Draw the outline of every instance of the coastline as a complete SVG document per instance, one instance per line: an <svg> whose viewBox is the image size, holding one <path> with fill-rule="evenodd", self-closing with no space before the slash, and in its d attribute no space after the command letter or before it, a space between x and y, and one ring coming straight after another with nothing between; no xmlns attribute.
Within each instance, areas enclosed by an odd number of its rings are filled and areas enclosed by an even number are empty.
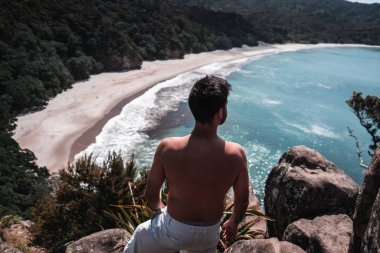
<svg viewBox="0 0 380 253"><path fill-rule="evenodd" d="M128 103L156 84L181 74L215 62L226 62L244 58L258 58L277 53L306 49L329 47L374 47L364 45L330 44L319 44L315 45L301 44L284 44L282 45L268 45L253 47L236 48L225 51L221 50L196 54L185 55L184 59L148 62L144 62L141 69L118 73L107 73L91 76L89 80L73 84L72 88L60 94L51 100L45 109L41 111L18 117L17 126L14 137L22 148L27 148L34 152L39 166L46 166L50 172L58 171L72 161L74 156L95 141L95 137L99 134L105 123L111 118L119 114L122 108Z"/></svg>

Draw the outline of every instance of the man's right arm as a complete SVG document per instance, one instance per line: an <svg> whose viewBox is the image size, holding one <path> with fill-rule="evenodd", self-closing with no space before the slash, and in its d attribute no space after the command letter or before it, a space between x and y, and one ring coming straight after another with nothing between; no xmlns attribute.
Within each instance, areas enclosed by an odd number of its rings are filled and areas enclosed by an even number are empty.
<svg viewBox="0 0 380 253"><path fill-rule="evenodd" d="M157 148L152 165L151 169L148 176L148 180L145 192L145 198L149 207L154 210L157 210L164 207L164 205L161 200L161 188L164 181L166 177L165 175L164 168L162 161L162 153L165 147L165 141L161 141L161 142Z"/></svg>
<svg viewBox="0 0 380 253"><path fill-rule="evenodd" d="M234 198L234 206L233 213L229 219L223 224L224 234L223 236L225 240L231 240L237 235L238 225L244 216L248 206L249 200L249 180L246 156L244 150L240 147L239 151L241 156L241 160L237 177L233 184Z"/></svg>

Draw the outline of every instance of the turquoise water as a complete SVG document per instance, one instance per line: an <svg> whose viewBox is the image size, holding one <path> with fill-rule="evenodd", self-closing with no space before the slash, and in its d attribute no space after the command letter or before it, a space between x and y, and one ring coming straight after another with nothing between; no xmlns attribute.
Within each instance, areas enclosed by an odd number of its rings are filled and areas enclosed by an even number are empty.
<svg viewBox="0 0 380 253"><path fill-rule="evenodd" d="M351 97L353 91L360 91L364 94L380 96L380 50L371 48L326 48L319 49L303 50L272 55L256 60L243 59L231 62L211 64L178 76L156 85L143 94L126 105L120 114L108 121L94 143L81 153L93 153L100 163L105 160L110 150L120 151L125 158L134 153L140 166L150 166L157 146L160 140L165 137L186 135L193 130L194 122L187 105L187 96L194 82L207 74L214 74L225 78L232 84L233 90L229 98L228 109L228 117L226 123L220 127L219 135L227 140L239 143L245 148L247 154L250 178L254 185L255 192L262 201L266 177L271 169L286 150L295 145L304 145L317 150L328 159L339 166L360 185L365 171L360 167L355 148L355 142L348 134L347 126L352 128L359 139L364 154L365 162L369 164L370 158L365 152L371 139L345 101Z"/></svg>
<svg viewBox="0 0 380 253"><path fill-rule="evenodd" d="M263 194L266 178L270 170L282 154L289 148L295 145L304 145L317 150L328 159L340 167L360 185L365 171L359 166L359 160L355 151L355 142L348 134L347 127L352 128L359 139L363 151L367 150L370 139L345 101L350 97L353 91L359 91L368 94L380 96L380 50L363 48L325 48L299 51L277 54L246 63L237 71L230 74L226 77L233 87L233 91L230 96L228 106L228 118L225 124L220 127L219 135L227 140L239 143L244 147L247 153L250 177L259 198L263 200ZM142 149L139 156L144 156L151 161L152 157L152 151L159 140L165 137L186 135L192 130L194 123L187 107L186 101L181 101L178 107L161 119L161 123L145 144L146 150ZM364 154L365 162L369 163L370 159L368 155ZM189 89L188 84L185 89Z"/></svg>

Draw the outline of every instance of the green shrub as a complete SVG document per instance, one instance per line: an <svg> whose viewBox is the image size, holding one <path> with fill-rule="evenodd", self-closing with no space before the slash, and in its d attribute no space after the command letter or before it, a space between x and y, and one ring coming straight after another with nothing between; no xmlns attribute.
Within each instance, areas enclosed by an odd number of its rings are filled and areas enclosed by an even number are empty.
<svg viewBox="0 0 380 253"><path fill-rule="evenodd" d="M34 210L35 222L36 223L32 230L35 237L35 243L51 249L67 241L76 239L100 230L109 228L116 227L116 222L104 212L106 211L111 212L114 208L111 204L132 204L132 199L130 188L133 188L137 198L141 197L144 191L147 174L144 169L138 175L135 161L133 155L126 163L120 154L112 153L102 165L98 165L94 160L92 156L85 156L77 161L66 170L60 171L60 181L58 184L58 188L54 195L50 195L39 201Z"/></svg>

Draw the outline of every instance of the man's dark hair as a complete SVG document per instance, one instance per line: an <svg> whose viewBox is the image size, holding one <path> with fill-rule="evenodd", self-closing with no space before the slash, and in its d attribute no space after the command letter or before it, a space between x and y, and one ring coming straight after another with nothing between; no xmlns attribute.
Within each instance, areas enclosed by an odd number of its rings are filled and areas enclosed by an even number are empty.
<svg viewBox="0 0 380 253"><path fill-rule="evenodd" d="M221 78L213 76L206 76L195 83L190 92L189 98L188 100L190 109L196 121L203 124L206 123L211 123L215 115L222 107L226 105L228 96L231 89L231 85L225 80Z"/></svg>

